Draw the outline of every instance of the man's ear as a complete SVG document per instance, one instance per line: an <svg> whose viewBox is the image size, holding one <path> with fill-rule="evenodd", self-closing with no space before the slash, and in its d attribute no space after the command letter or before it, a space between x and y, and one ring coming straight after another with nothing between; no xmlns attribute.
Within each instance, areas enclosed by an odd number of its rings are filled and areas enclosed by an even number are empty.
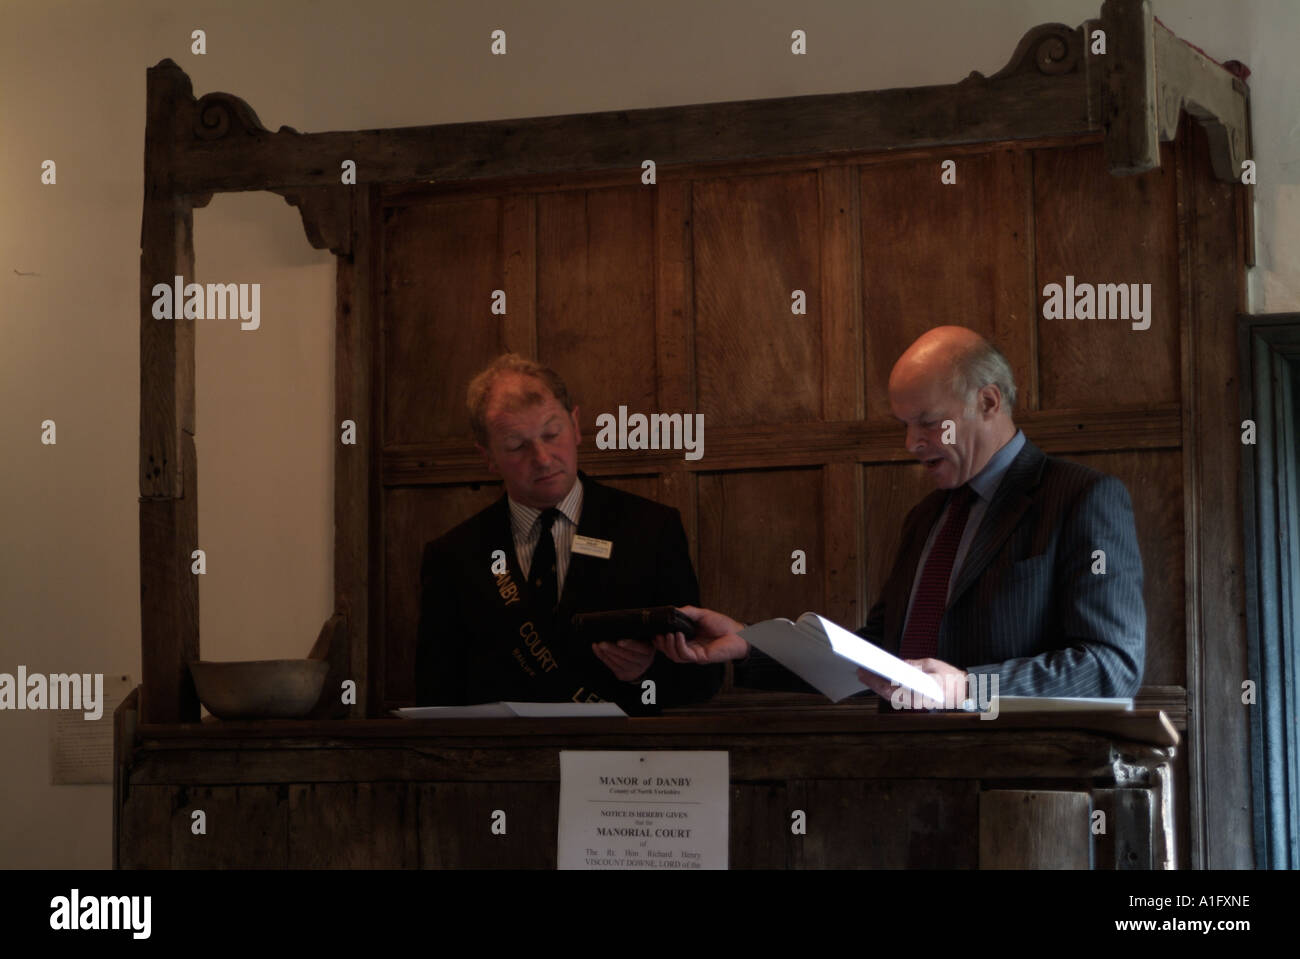
<svg viewBox="0 0 1300 959"><path fill-rule="evenodd" d="M579 425L579 408L576 404L570 412L571 419L575 434L575 446L581 444L581 433Z"/></svg>
<svg viewBox="0 0 1300 959"><path fill-rule="evenodd" d="M475 449L482 455L489 470L495 474L500 472L490 451L490 450L475 442Z"/></svg>
<svg viewBox="0 0 1300 959"><path fill-rule="evenodd" d="M1000 410L1002 405L1002 398L1000 390L995 384L989 384L980 390L979 397L980 411L985 417Z"/></svg>

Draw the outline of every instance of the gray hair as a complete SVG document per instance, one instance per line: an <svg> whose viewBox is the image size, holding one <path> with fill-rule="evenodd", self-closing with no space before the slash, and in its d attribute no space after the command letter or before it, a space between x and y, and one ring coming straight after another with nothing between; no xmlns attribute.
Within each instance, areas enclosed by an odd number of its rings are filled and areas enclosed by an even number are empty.
<svg viewBox="0 0 1300 959"><path fill-rule="evenodd" d="M483 447L488 443L486 420L487 409L492 389L498 377L507 373L516 373L540 380L566 411L572 411L573 407L563 379L552 369L515 353L507 353L498 357L472 379L468 386L466 397L470 425L476 442ZM535 393L528 393L523 397L526 404L545 402L545 397Z"/></svg>
<svg viewBox="0 0 1300 959"><path fill-rule="evenodd" d="M1011 366L1004 355L988 341L981 339L980 344L958 355L954 360L953 375L953 391L969 407L977 391L990 384L997 386L1002 395L1008 416L1014 411L1017 391Z"/></svg>

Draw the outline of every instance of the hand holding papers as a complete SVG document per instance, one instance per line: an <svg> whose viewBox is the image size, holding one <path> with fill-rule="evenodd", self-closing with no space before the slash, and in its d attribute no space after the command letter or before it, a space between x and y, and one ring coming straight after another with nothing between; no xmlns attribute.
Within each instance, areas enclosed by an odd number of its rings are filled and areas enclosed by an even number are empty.
<svg viewBox="0 0 1300 959"><path fill-rule="evenodd" d="M923 696L941 706L944 700L944 689L935 679L916 667L892 655L819 615L809 612L793 622L787 619L775 619L756 624L741 631L739 637L757 647L823 693L835 703L868 687L856 677L855 665Z"/></svg>

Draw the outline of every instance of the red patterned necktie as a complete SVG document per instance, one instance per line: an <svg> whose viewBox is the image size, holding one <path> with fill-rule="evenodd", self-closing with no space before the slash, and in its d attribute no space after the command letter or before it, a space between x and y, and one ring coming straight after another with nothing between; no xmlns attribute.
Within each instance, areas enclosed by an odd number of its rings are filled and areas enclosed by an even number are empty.
<svg viewBox="0 0 1300 959"><path fill-rule="evenodd" d="M932 545L918 586L902 641L899 656L905 659L933 658L937 655L939 628L947 602L947 596L954 558L974 500L974 492L965 484L953 492L945 523Z"/></svg>

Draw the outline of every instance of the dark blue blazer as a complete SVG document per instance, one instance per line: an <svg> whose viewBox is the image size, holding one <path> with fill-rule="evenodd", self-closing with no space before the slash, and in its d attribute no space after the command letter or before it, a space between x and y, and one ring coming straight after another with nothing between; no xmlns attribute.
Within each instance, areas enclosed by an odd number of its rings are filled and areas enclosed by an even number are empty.
<svg viewBox="0 0 1300 959"><path fill-rule="evenodd" d="M633 683L619 681L586 644L570 640L567 625L573 613L653 606L699 604L699 588L678 510L602 484L579 472L585 500L576 533L613 542L609 560L573 552L554 618L539 610L518 567L506 496L425 546L421 570L421 606L416 659L417 702L421 705L455 705L500 701L554 701L594 696L620 704L629 714L652 712L641 704L642 679L655 680L657 708L709 699L721 684L723 667L676 664L658 654L648 673ZM509 578L505 581L491 573L491 554L500 548L508 558ZM519 634L523 622L535 623L539 638ZM562 665L553 674L544 670L548 654ZM505 605L513 595L520 601Z"/></svg>

